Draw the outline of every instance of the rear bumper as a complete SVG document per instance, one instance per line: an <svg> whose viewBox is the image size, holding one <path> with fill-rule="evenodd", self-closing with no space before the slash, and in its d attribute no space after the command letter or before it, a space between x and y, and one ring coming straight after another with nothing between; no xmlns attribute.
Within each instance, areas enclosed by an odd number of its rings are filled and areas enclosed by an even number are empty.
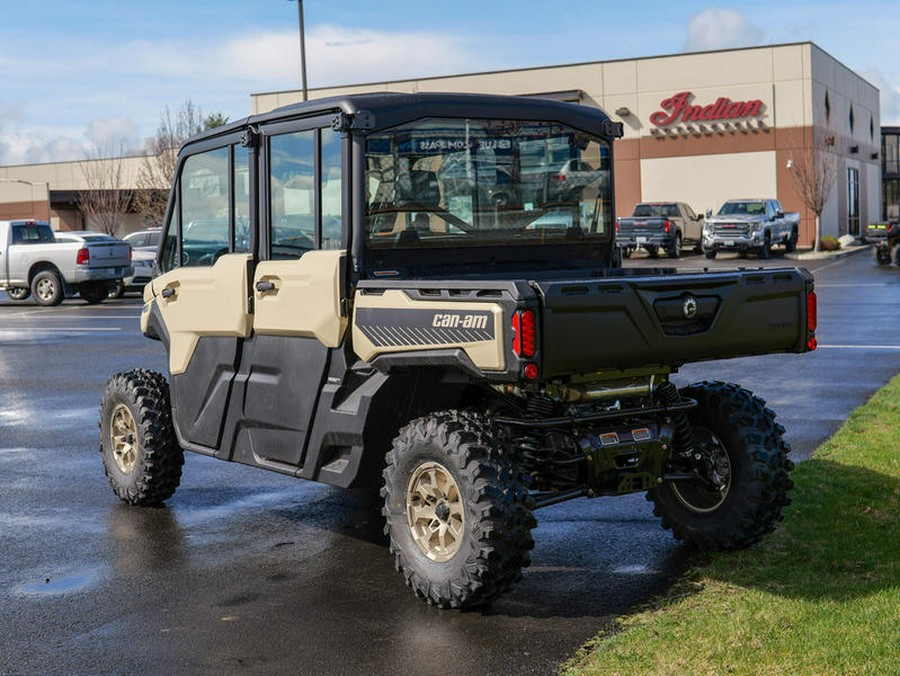
<svg viewBox="0 0 900 676"><path fill-rule="evenodd" d="M641 246L656 246L665 248L671 245L673 241L671 234L664 234L649 233L645 235L626 234L616 236L616 243L621 247L630 247L635 248Z"/></svg>
<svg viewBox="0 0 900 676"><path fill-rule="evenodd" d="M93 281L118 280L130 276L134 274L134 267L130 266L126 266L95 268L76 268L69 283L76 284Z"/></svg>

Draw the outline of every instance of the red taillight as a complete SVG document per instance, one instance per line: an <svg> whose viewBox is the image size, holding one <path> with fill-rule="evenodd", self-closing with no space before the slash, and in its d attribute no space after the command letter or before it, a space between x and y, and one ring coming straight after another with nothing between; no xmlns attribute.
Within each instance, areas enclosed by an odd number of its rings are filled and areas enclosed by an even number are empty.
<svg viewBox="0 0 900 676"><path fill-rule="evenodd" d="M512 317L513 339L513 349L517 356L527 358L533 357L536 350L535 314L533 310L521 310L514 313Z"/></svg>
<svg viewBox="0 0 900 676"><path fill-rule="evenodd" d="M671 226L671 222L667 218L664 222L664 229L666 234L670 233Z"/></svg>
<svg viewBox="0 0 900 676"><path fill-rule="evenodd" d="M539 374L539 370L536 364L535 365L533 362L526 365L523 372L526 379L529 380L537 380Z"/></svg>
<svg viewBox="0 0 900 676"><path fill-rule="evenodd" d="M76 263L79 265L83 265L88 264L90 260L90 255L88 247L83 247L78 250L77 254Z"/></svg>
<svg viewBox="0 0 900 676"><path fill-rule="evenodd" d="M817 327L817 298L814 291L807 292L807 350L814 351L817 347L816 331Z"/></svg>

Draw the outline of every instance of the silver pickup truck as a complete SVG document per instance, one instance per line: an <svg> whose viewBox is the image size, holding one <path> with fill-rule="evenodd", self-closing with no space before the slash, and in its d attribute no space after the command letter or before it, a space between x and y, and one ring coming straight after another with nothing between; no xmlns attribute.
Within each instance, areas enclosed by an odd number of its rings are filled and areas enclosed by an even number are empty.
<svg viewBox="0 0 900 676"><path fill-rule="evenodd" d="M76 292L89 303L100 303L107 297L110 286L121 282L123 278L132 274L131 249L129 244L104 234L87 232L61 233L58 238L47 223L33 220L0 221L0 287L14 300L24 300L31 295L37 304L47 306L58 305L66 296Z"/></svg>
<svg viewBox="0 0 900 676"><path fill-rule="evenodd" d="M777 199L737 199L726 201L715 216L706 219L703 230L702 245L706 258L713 259L719 251L755 252L761 258L769 258L771 245L782 244L788 254L796 249L799 227L799 213L795 212L786 213Z"/></svg>

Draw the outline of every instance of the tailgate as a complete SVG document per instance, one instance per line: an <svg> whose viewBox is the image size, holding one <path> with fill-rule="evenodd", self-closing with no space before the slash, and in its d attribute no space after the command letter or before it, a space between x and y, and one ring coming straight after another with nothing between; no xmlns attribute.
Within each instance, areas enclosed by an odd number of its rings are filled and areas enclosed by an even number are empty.
<svg viewBox="0 0 900 676"><path fill-rule="evenodd" d="M641 235L658 234L664 232L664 219L655 217L641 218L633 218L620 219L618 223L618 235Z"/></svg>
<svg viewBox="0 0 900 676"><path fill-rule="evenodd" d="M89 250L89 261L87 267L92 268L123 267L130 266L131 256L131 247L127 242L90 242L85 245Z"/></svg>
<svg viewBox="0 0 900 676"><path fill-rule="evenodd" d="M542 298L542 370L545 377L653 365L677 366L688 362L781 352L804 352L807 348L807 293L813 290L813 277L800 268L781 269L653 275L633 274L599 280L534 282Z"/></svg>

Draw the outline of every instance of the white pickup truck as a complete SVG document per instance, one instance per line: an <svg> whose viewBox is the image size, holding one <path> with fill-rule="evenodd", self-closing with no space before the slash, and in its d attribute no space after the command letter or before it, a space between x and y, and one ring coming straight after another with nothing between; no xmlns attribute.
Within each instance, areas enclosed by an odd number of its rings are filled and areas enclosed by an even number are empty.
<svg viewBox="0 0 900 676"><path fill-rule="evenodd" d="M107 297L110 286L120 283L123 278L132 274L131 248L128 243L100 233L78 232L66 233L57 238L48 223L34 220L0 221L0 287L14 300L24 300L31 295L37 304L47 306L58 305L66 296L77 292L87 303L100 303Z"/></svg>
<svg viewBox="0 0 900 676"><path fill-rule="evenodd" d="M799 213L793 212L785 213L778 199L736 199L726 201L715 216L707 218L703 227L702 247L707 259L713 259L719 251L755 252L761 258L769 258L771 246L778 244L783 244L787 253L793 252L797 246L799 227Z"/></svg>

